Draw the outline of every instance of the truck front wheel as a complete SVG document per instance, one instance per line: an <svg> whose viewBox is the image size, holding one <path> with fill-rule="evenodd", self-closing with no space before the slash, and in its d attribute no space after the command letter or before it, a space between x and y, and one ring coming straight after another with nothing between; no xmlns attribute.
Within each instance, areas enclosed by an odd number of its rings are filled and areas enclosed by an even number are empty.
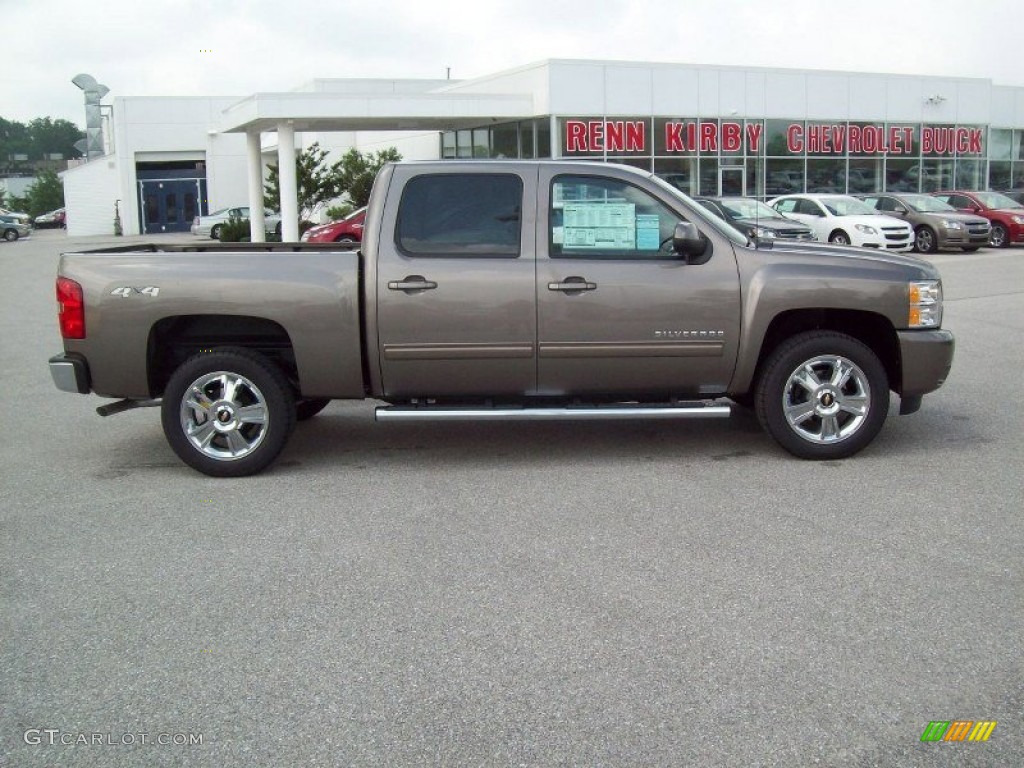
<svg viewBox="0 0 1024 768"><path fill-rule="evenodd" d="M871 349L853 337L838 332L816 331L798 334L782 344L770 355L758 382L755 407L761 424L782 447L799 458L820 460L845 458L858 452L872 441L886 419L889 405L888 381L884 367Z"/></svg>
<svg viewBox="0 0 1024 768"><path fill-rule="evenodd" d="M223 348L189 357L173 374L165 390L162 405L162 426L170 446L182 461L202 473L217 477L239 477L257 473L270 464L281 452L294 426L295 404L290 385L280 370L260 354L242 348Z"/></svg>

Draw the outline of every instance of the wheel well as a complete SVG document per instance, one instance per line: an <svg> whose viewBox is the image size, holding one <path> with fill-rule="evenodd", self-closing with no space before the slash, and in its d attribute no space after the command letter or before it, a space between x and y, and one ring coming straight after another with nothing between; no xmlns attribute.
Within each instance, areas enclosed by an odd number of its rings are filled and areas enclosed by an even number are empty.
<svg viewBox="0 0 1024 768"><path fill-rule="evenodd" d="M154 325L149 334L147 357L148 385L153 397L162 394L172 373L188 358L201 351L225 346L240 347L255 350L277 364L298 392L298 374L291 340L284 328L275 322L259 317L224 315L190 315L165 318Z"/></svg>
<svg viewBox="0 0 1024 768"><path fill-rule="evenodd" d="M849 234L845 230L841 228L835 228L829 235L829 241L837 234L841 234L849 240L850 238Z"/></svg>
<svg viewBox="0 0 1024 768"><path fill-rule="evenodd" d="M822 308L795 310L782 313L774 318L765 334L751 386L752 392L766 359L781 343L799 333L816 330L830 330L847 334L859 340L875 352L885 369L890 388L898 392L901 388L898 338L892 324L883 316L865 311Z"/></svg>

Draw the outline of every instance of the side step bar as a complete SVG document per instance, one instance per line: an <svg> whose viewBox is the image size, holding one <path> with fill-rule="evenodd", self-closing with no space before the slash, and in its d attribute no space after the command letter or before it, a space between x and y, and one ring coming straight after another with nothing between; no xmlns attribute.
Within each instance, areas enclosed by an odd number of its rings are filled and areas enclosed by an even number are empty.
<svg viewBox="0 0 1024 768"><path fill-rule="evenodd" d="M621 420L644 419L717 418L724 418L730 416L731 408L728 404L698 402L687 404L655 405L637 405L542 407L412 406L378 406L375 411L376 421L429 421L438 420L461 421L554 420Z"/></svg>

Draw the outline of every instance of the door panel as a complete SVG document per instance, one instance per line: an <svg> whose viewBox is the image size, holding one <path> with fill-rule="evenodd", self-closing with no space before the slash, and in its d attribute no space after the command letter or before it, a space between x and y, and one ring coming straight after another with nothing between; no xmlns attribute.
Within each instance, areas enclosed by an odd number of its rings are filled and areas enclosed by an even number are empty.
<svg viewBox="0 0 1024 768"><path fill-rule="evenodd" d="M535 185L536 172L486 169L442 171L424 176L418 169L398 166L391 186L403 190L401 201L389 199L381 231L396 233L380 241L376 290L382 390L387 398L424 397L521 396L534 393L536 386L535 227L534 205L524 206L524 193Z"/></svg>
<svg viewBox="0 0 1024 768"><path fill-rule="evenodd" d="M703 264L687 264L665 245L678 221L686 218L685 208L624 181L593 175L559 175L543 167L540 174L538 215L544 220L538 245L537 278L538 330L538 390L541 395L588 394L592 395L665 396L723 392L732 375L738 342L740 313L738 275L731 242L701 223L699 217L690 217L710 239L711 257Z"/></svg>

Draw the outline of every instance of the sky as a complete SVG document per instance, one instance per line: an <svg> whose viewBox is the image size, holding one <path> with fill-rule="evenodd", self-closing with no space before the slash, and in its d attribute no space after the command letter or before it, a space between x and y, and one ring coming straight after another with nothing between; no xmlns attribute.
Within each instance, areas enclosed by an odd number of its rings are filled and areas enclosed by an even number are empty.
<svg viewBox="0 0 1024 768"><path fill-rule="evenodd" d="M1024 19L1022 0L817 0L794 3L765 0L462 0L358 0L0 0L5 62L0 69L0 117L25 122L36 117L64 118L84 127L83 93L69 81L78 73L89 73L111 90L104 103L122 96L247 96L256 92L289 90L314 78L444 78L469 79L545 59L566 58L770 67L986 78L1002 85L1024 86L1024 60L1010 36Z"/></svg>

